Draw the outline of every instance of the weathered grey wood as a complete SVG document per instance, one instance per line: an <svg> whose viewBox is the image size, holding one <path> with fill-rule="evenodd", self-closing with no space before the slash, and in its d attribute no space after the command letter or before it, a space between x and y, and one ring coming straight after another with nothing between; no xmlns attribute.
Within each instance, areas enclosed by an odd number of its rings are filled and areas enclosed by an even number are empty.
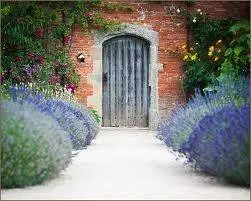
<svg viewBox="0 0 251 201"><path fill-rule="evenodd" d="M129 100L128 93L128 42L129 41L125 40L123 42L123 94L122 94L124 98L123 99L123 116L124 114L123 122L122 126L127 126L128 116L128 98Z"/></svg>
<svg viewBox="0 0 251 201"><path fill-rule="evenodd" d="M129 96L128 107L129 107L128 114L129 112L128 126L133 127L131 126L135 126L135 41L130 39L129 40L129 62L128 70L129 80Z"/></svg>
<svg viewBox="0 0 251 201"><path fill-rule="evenodd" d="M108 114L109 126L111 126L111 106L110 108L111 100L111 87L112 89L111 84L111 65L112 59L111 55L112 55L111 51L112 51L111 45L109 45L109 52L108 50L109 58L108 73L107 77L108 87L108 102L107 100L108 107L109 111L108 109Z"/></svg>
<svg viewBox="0 0 251 201"><path fill-rule="evenodd" d="M103 76L102 80L103 88L103 96L102 105L103 105L102 109L102 113L107 115L105 115L103 116L103 120L102 125L105 126L110 126L110 118L107 118L107 116L110 116L109 105L109 83L108 79L106 82L104 79L104 75L108 75L109 73L109 49L109 45L103 47Z"/></svg>
<svg viewBox="0 0 251 201"><path fill-rule="evenodd" d="M142 114L141 107L142 102L141 101L142 91L142 87L141 82L142 78L141 74L142 70L142 59L141 42L137 42L136 45L136 57L135 55L136 61L135 70L136 80L135 78L136 83L135 88L136 86L136 94L135 92L136 98L136 105L135 103L136 109L136 115L135 113L136 120L135 125L139 127L140 127L142 122L141 123L141 118Z"/></svg>
<svg viewBox="0 0 251 201"><path fill-rule="evenodd" d="M115 45L113 42L110 47L111 47L110 56L111 63L110 66L110 76L109 74L110 82L110 105L111 121L111 126L114 127L115 125L116 118L115 107L115 66L115 56L116 52Z"/></svg>
<svg viewBox="0 0 251 201"><path fill-rule="evenodd" d="M114 116L113 114L114 118L114 126L117 127L117 102L118 102L117 99L117 87L118 89L117 82L117 65L118 67L117 58L117 49L118 51L117 45L117 41L113 41L114 49Z"/></svg>
<svg viewBox="0 0 251 201"><path fill-rule="evenodd" d="M117 74L118 78L118 92L117 97L118 95L118 103L117 107L118 111L118 116L117 123L119 127L121 125L123 120L122 117L123 101L123 96L122 92L123 86L123 74L122 67L123 69L122 61L123 57L122 59L122 40L118 40L118 54L117 52L118 60L118 64L117 68L118 72Z"/></svg>
<svg viewBox="0 0 251 201"><path fill-rule="evenodd" d="M144 67L142 69L142 90L143 92L142 99L143 97L142 102L142 126L146 127L148 123L148 109L149 105L148 100L149 99L148 86L149 85L148 78L149 71L148 66L149 66L148 61L149 48L148 44L144 44L142 49L143 51L143 58L142 56L143 61L143 65ZM146 67L147 65L147 69Z"/></svg>
<svg viewBox="0 0 251 201"><path fill-rule="evenodd" d="M103 73L108 73L108 78L107 82L103 82L103 126L119 126L134 127L132 126L144 127L148 126L149 93L148 84L148 68L149 64L148 60L149 48L149 44L143 40L133 36L120 36L106 41L103 45Z"/></svg>
<svg viewBox="0 0 251 201"><path fill-rule="evenodd" d="M120 68L119 59L120 61L119 54L119 41L115 41L114 43L115 47L115 77L115 107L115 126L118 127L119 125L119 120L120 116L119 111L119 103L120 105L119 100L119 89L121 86L119 80L120 75L119 72L119 66Z"/></svg>

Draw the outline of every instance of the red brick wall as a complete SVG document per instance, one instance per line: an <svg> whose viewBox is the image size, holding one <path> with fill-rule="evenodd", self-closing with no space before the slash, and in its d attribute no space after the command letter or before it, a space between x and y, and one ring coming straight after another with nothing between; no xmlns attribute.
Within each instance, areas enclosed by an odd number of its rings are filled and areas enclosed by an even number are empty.
<svg viewBox="0 0 251 201"><path fill-rule="evenodd" d="M70 50L72 58L77 71L80 76L80 82L76 92L76 95L79 101L87 105L87 96L91 96L93 94L93 90L92 85L88 84L87 81L87 74L92 72L92 66L91 51L91 47L93 43L93 38L91 34L83 32L80 26L76 25L74 28L72 40L71 51ZM84 52L85 56L85 62L81 63L77 61L77 56L79 52Z"/></svg>
<svg viewBox="0 0 251 201"><path fill-rule="evenodd" d="M182 60L176 56L171 56L167 54L167 49L173 49L178 46L181 46L187 43L187 31L183 22L178 23L173 21L171 16L167 14L167 9L172 5L172 1L165 1L125 0L120 0L119 2L127 2L135 11L131 13L103 13L104 17L126 23L133 23L150 26L159 33L158 63L163 64L163 69L159 71L158 79L159 99L159 104L160 116L166 115L177 101L184 102L184 96L181 84L181 79L183 75ZM91 48L93 41L93 35L83 33L80 27L76 26L73 36L73 41L71 49L71 52L74 63L81 77L81 81L77 91L77 98L85 104L87 104L87 97L94 93L91 85L87 84L87 74L92 72L92 67ZM234 2L230 1L196 1L196 5L192 9L200 9L204 12L207 12L211 17L216 18L230 17L239 18L247 18L249 15L249 2L237 1ZM84 50L86 56L86 60L84 64L79 64L76 59L77 52ZM185 6L183 1L174 1L173 5L178 7ZM110 0L114 3L119 1L114 0ZM142 10L144 14L141 13Z"/></svg>

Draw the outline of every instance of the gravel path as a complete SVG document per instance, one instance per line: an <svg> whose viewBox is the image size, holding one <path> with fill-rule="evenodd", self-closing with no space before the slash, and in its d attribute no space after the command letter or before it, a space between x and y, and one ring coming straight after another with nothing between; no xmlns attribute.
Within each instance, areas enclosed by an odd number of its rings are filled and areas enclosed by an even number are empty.
<svg viewBox="0 0 251 201"><path fill-rule="evenodd" d="M171 199L203 199L218 200L223 199L234 200L232 199L246 200L250 200L250 189L233 186L222 183L212 177L202 175L195 172L180 160L177 161L175 156L171 153L163 143L155 138L155 132L142 129L116 129L104 128L93 142L86 150L80 151L71 164L58 178L47 182L39 186L28 187L24 189L1 190L1 200L6 200L13 199L17 200L60 199L90 199L97 199L101 200L108 199L162 199L166 200Z"/></svg>

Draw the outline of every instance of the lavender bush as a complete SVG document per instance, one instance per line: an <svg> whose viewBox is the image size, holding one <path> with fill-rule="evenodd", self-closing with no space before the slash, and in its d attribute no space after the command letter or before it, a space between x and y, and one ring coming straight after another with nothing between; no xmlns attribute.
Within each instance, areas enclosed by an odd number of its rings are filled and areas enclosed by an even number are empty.
<svg viewBox="0 0 251 201"><path fill-rule="evenodd" d="M157 137L163 139L167 145L171 147L176 151L178 151L182 143L186 142L194 128L197 124L204 116L214 112L215 111L220 109L226 105L232 103L236 105L240 106L248 102L249 98L249 80L246 78L240 78L240 79L227 82L222 82L216 87L217 93L208 93L203 96L198 90L192 99L185 106L179 105L174 109L169 117L161 122L158 129L158 133Z"/></svg>
<svg viewBox="0 0 251 201"><path fill-rule="evenodd" d="M57 121L61 128L67 132L70 139L71 139L72 143L74 149L81 149L85 147L90 144L91 140L94 138L98 131L99 127L94 118L90 114L88 110L76 103L65 100L54 99L50 98L51 99L46 99L42 93L37 93L36 89L30 89L24 85L19 86L10 87L10 93L12 100L21 103L27 103L31 104L38 110L50 116Z"/></svg>
<svg viewBox="0 0 251 201"><path fill-rule="evenodd" d="M1 104L1 110L2 114L1 119L1 178L1 187L6 188L23 187L31 185L39 184L46 180L57 176L61 170L65 169L71 160L71 152L72 148L66 132L61 129L57 122L47 115L38 111L33 107L26 103L22 104L10 101L3 101Z"/></svg>
<svg viewBox="0 0 251 201"><path fill-rule="evenodd" d="M94 138L98 131L99 127L94 118L90 114L88 110L76 103L65 100L53 99L46 99L42 93L37 93L36 89L31 89L23 85L21 86L10 87L10 91L11 97L14 101L21 103L27 103L31 104L38 110L49 115L58 122L62 129L66 130L71 141L74 149L81 149L85 147L90 144L91 140Z"/></svg>
<svg viewBox="0 0 251 201"><path fill-rule="evenodd" d="M191 134L187 142L183 143L180 151L186 154L190 162L193 163L203 171L224 178L229 181L236 184L249 185L250 183L250 105L247 104L239 108L233 105L226 106L212 114L207 115L201 120L199 122Z"/></svg>

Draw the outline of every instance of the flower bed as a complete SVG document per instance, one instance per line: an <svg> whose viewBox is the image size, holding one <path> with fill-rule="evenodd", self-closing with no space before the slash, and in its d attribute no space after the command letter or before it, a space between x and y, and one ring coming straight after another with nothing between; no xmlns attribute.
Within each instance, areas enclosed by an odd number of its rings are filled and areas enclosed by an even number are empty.
<svg viewBox="0 0 251 201"><path fill-rule="evenodd" d="M82 106L75 102L53 98L46 99L42 93L37 92L32 88L30 88L25 85L10 87L10 93L12 100L21 103L28 103L32 105L39 111L46 114L51 116L61 127L61 128L67 132L70 139L71 139L72 143L74 149L81 149L90 144L91 139L93 139L99 130L99 126L89 111Z"/></svg>
<svg viewBox="0 0 251 201"><path fill-rule="evenodd" d="M194 97L184 106L180 105L174 109L169 118L166 119L160 124L157 137L164 140L165 143L174 150L186 154L190 162L194 164L203 171L222 177L232 182L245 185L249 184L249 179L245 178L249 175L249 149L248 147L250 126L249 117L249 110L250 98L249 91L250 87L248 78L241 77L240 79L224 81L214 88L217 92L212 92L202 95L197 91ZM222 143L221 139L226 139ZM231 163L231 166L227 166Z"/></svg>
<svg viewBox="0 0 251 201"><path fill-rule="evenodd" d="M1 186L4 188L25 187L24 186L39 184L46 180L57 176L61 170L65 169L71 160L71 153L72 147L65 131L61 129L57 122L47 115L38 111L30 105L26 103L22 104L10 101L3 101L1 104L2 111L1 126L2 133L1 140Z"/></svg>
<svg viewBox="0 0 251 201"><path fill-rule="evenodd" d="M227 106L204 117L200 120L189 137L188 141L182 144L180 151L187 155L188 159L203 171L224 178L232 183L248 185L250 184L250 126L250 105L248 104L239 108L232 105Z"/></svg>
<svg viewBox="0 0 251 201"><path fill-rule="evenodd" d="M45 180L53 178L57 176L61 170L65 169L71 160L72 154L72 149L82 149L91 143L91 140L95 137L99 130L99 122L97 122L93 112L91 112L76 102L74 98L68 94L64 95L50 93L46 92L46 97L41 90L37 91L34 87L22 84L22 85L10 87L9 99L3 100L1 106L3 113L3 118L1 118L2 132L3 130L1 144L2 149L1 156L1 187L6 188L24 187L31 185L40 184Z"/></svg>

